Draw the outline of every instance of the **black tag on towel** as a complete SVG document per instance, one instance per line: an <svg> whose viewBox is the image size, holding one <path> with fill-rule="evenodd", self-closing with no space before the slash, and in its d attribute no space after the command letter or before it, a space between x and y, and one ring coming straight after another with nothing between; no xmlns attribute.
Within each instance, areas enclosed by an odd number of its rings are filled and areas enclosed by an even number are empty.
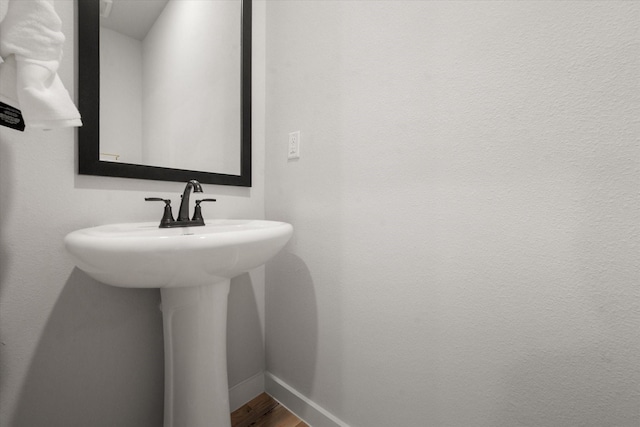
<svg viewBox="0 0 640 427"><path fill-rule="evenodd" d="M25 127L25 124L20 110L13 107L4 103L0 102L0 125L4 126L20 131L24 131Z"/></svg>

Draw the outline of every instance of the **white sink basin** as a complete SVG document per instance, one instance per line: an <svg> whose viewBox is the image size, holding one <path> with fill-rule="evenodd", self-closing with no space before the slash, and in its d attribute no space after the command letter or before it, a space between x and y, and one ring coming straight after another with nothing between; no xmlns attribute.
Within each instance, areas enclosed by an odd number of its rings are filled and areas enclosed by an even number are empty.
<svg viewBox="0 0 640 427"><path fill-rule="evenodd" d="M158 228L158 223L136 223L107 225L79 230L68 234L65 239L65 245L78 267L97 280L112 286L138 288L166 288L207 285L226 280L263 264L280 250L290 238L293 229L289 223L260 220L210 220L206 226L178 228Z"/></svg>
<svg viewBox="0 0 640 427"><path fill-rule="evenodd" d="M65 245L78 267L99 281L114 286L132 288L161 288L164 336L165 386L164 427L230 427L229 401L226 356L226 338L227 304L231 278L263 264L283 247L292 235L292 225L282 222L255 220L211 220L206 226L178 228L158 228L158 223L139 223L108 225L74 231L66 236Z"/></svg>

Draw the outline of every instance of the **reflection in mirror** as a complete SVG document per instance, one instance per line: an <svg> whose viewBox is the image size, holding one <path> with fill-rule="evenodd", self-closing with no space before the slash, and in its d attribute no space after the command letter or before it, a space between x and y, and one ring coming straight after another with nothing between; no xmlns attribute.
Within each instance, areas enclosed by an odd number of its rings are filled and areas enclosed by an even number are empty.
<svg viewBox="0 0 640 427"><path fill-rule="evenodd" d="M101 16L100 47L100 74L101 78L100 121L101 160L143 164L185 169L207 170L230 174L240 174L240 83L241 5L239 1L166 0L146 1L115 0L107 16Z"/></svg>
<svg viewBox="0 0 640 427"><path fill-rule="evenodd" d="M79 12L80 96L79 105L86 126L79 131L79 173L152 179L185 181L194 178L207 183L250 186L250 50L251 0L78 0Z"/></svg>

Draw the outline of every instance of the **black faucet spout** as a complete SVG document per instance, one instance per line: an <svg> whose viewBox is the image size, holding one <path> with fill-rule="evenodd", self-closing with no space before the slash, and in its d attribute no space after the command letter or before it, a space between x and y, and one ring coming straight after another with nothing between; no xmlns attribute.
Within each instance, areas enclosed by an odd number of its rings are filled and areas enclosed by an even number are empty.
<svg viewBox="0 0 640 427"><path fill-rule="evenodd" d="M189 212L189 200L191 192L201 193L203 191L200 183L196 180L191 180L187 182L184 190L179 210L179 213L177 221L190 221Z"/></svg>

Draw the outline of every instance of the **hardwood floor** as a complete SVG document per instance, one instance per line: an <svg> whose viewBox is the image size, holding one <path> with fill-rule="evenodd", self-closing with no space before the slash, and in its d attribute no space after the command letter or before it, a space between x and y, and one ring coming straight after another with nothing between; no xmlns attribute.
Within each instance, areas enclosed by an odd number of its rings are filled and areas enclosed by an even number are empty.
<svg viewBox="0 0 640 427"><path fill-rule="evenodd" d="M263 393L235 411L231 415L231 421L232 427L309 427L309 426L287 410L274 399L266 393Z"/></svg>

